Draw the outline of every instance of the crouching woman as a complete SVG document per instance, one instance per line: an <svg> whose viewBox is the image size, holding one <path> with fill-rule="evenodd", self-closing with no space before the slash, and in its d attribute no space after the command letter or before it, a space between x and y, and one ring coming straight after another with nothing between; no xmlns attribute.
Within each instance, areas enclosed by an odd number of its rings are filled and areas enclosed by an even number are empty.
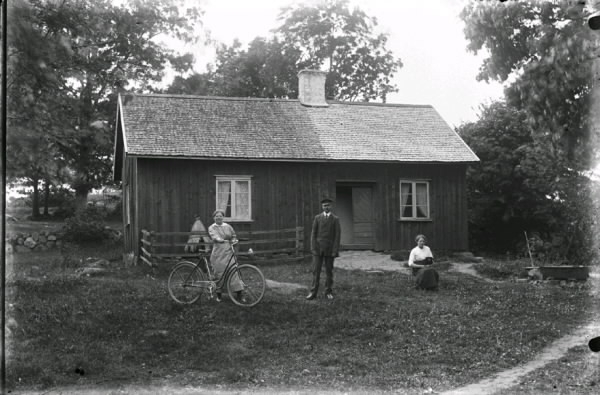
<svg viewBox="0 0 600 395"><path fill-rule="evenodd" d="M417 289L436 290L438 289L439 279L439 274L435 269L430 266L433 264L433 255L430 249L426 244L426 237L420 233L415 239L417 246L411 250L409 258L408 264L412 269L413 276L415 277L415 284Z"/></svg>

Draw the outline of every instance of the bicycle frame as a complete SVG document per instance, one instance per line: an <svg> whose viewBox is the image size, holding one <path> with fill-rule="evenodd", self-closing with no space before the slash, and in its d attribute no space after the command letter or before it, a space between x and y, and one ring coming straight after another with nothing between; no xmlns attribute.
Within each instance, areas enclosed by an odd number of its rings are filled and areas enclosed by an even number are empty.
<svg viewBox="0 0 600 395"><path fill-rule="evenodd" d="M206 271L209 277L209 280L200 282L199 286L208 288L211 298L213 297L213 291L222 291L229 277L234 273L238 266L237 255L233 244L227 241L230 245L231 253L232 253L227 264L222 276L217 281L213 280L214 274L211 269L211 265L208 264L209 260L208 253L199 254L199 259L200 261L196 266L196 270L200 270L200 262L204 262Z"/></svg>

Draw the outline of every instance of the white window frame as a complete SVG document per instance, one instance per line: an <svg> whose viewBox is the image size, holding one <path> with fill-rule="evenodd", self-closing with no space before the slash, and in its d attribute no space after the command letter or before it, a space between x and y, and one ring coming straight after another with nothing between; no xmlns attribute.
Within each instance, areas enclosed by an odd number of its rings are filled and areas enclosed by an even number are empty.
<svg viewBox="0 0 600 395"><path fill-rule="evenodd" d="M427 221L431 220L430 189L430 180L417 180L401 179L399 182L399 198L400 216L400 220L421 221ZM427 201L426 203L427 211L427 217L417 217L417 200L416 198L417 184L426 184L426 197ZM402 184L411 184L413 197L412 202L412 216L404 216L402 193Z"/></svg>
<svg viewBox="0 0 600 395"><path fill-rule="evenodd" d="M229 221L234 221L243 222L252 221L252 175L216 175L215 188L215 209L223 209L222 207L218 207L219 197L219 182L230 181L231 210L231 217L225 217L224 220ZM235 191L236 181L244 181L248 182L248 217L241 217L235 212L236 206L236 193Z"/></svg>

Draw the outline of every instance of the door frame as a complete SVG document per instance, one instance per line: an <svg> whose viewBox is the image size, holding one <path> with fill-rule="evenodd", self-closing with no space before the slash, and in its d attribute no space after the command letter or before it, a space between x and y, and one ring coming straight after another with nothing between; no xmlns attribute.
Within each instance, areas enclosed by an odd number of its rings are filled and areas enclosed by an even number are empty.
<svg viewBox="0 0 600 395"><path fill-rule="evenodd" d="M375 204L376 180L336 180L335 186L336 188L336 196L337 194L337 189L341 187L342 188L369 188L371 191L371 207L372 215L375 216ZM372 244L349 244L341 245L340 249L347 250L374 250L376 247L377 221L373 220L373 240Z"/></svg>

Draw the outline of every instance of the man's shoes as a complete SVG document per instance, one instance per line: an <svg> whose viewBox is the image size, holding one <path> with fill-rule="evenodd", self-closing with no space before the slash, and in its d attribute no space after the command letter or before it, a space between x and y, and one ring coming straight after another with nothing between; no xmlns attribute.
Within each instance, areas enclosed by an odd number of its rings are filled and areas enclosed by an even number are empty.
<svg viewBox="0 0 600 395"><path fill-rule="evenodd" d="M327 299L332 300L334 299L333 294L329 293L326 295Z"/></svg>
<svg viewBox="0 0 600 395"><path fill-rule="evenodd" d="M221 300L221 295L222 294L218 293L216 295L216 300L217 302L221 302L222 298Z"/></svg>
<svg viewBox="0 0 600 395"><path fill-rule="evenodd" d="M316 294L312 293L310 293L310 294L306 296L306 300L312 300L316 298Z"/></svg>

